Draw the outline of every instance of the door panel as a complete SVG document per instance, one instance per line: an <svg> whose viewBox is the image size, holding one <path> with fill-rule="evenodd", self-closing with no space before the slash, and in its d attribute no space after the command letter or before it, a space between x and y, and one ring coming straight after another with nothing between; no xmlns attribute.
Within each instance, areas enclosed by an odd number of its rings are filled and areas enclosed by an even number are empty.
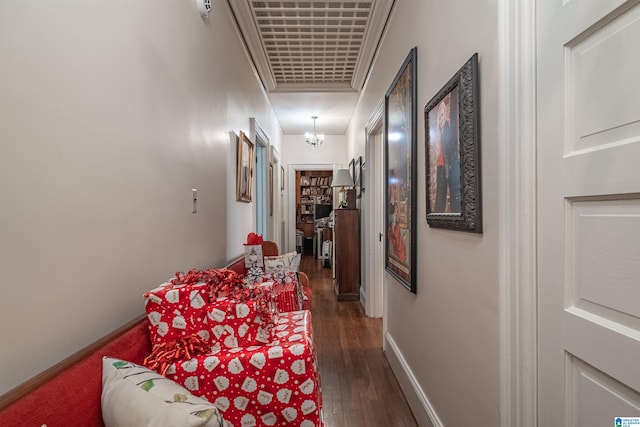
<svg viewBox="0 0 640 427"><path fill-rule="evenodd" d="M614 416L639 416L640 362L640 201L640 100L640 6L638 1L596 0L539 0L537 8L538 60L537 78L538 84L538 291L538 393L540 426L612 426Z"/></svg>
<svg viewBox="0 0 640 427"><path fill-rule="evenodd" d="M568 379L567 387L573 399L568 403L569 407L567 412L571 414L566 427L594 427L613 426L613 419L609 413L624 414L640 414L640 395L632 389L617 381L613 378L575 358L567 357ZM610 411L601 411L602 407L610 408ZM598 405L593 405L592 402L598 402Z"/></svg>
<svg viewBox="0 0 640 427"><path fill-rule="evenodd" d="M640 330L640 289L637 285L640 259L637 247L640 237L640 199L630 199L628 200L604 200L570 202L571 212L568 241L571 246L571 268L569 281L573 289L572 304L608 319ZM615 280L610 280L612 275Z"/></svg>
<svg viewBox="0 0 640 427"><path fill-rule="evenodd" d="M567 128L570 133L567 139L571 151L579 151L594 148L605 148L611 144L637 142L640 128L640 104L636 100L640 85L640 81L626 73L640 70L640 55L633 55L629 43L637 43L640 39L640 10L634 8L604 26L594 25L566 45L565 52L568 108ZM620 108L602 108L607 105L619 105Z"/></svg>

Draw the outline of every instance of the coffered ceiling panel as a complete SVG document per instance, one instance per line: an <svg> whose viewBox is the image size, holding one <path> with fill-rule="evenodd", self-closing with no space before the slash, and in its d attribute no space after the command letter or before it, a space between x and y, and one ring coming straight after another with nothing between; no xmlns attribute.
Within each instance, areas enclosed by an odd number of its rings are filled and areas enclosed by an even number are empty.
<svg viewBox="0 0 640 427"><path fill-rule="evenodd" d="M255 19L277 85L296 83L309 84L327 83L350 84L358 61L366 28L370 14L372 1L366 2L336 2L332 3L288 2L252 2Z"/></svg>

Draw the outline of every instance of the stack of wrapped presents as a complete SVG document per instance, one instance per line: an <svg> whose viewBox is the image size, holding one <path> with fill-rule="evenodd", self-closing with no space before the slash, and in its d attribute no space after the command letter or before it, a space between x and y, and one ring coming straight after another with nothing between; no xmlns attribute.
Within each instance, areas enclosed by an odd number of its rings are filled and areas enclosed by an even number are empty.
<svg viewBox="0 0 640 427"><path fill-rule="evenodd" d="M177 273L175 278L145 293L145 304L153 352L145 361L145 365L186 388L194 395L204 398L216 406L228 426L281 426L285 425L305 427L322 426L322 406L319 373L309 311L302 309L302 291L295 271L284 269L266 271L258 267L247 265L247 275L241 275L225 268L202 271L192 270L185 274Z"/></svg>

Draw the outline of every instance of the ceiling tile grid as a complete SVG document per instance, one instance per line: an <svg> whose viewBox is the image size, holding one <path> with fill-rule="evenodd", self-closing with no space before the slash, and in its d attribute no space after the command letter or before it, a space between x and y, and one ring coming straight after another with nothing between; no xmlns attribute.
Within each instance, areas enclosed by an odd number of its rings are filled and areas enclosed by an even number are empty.
<svg viewBox="0 0 640 427"><path fill-rule="evenodd" d="M255 22L272 72L277 84L296 84L351 83L361 51L364 38L372 7L373 0L368 1L254 1L250 3Z"/></svg>

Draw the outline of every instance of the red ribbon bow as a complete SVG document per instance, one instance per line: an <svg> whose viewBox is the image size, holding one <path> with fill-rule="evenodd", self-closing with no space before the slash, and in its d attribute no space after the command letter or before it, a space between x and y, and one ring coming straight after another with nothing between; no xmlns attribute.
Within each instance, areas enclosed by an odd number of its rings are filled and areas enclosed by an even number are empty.
<svg viewBox="0 0 640 427"><path fill-rule="evenodd" d="M169 368L174 362L184 360L189 360L198 355L208 353L209 347L206 342L199 336L194 334L186 337L182 337L175 341L168 343L163 343L155 346L152 352L143 362L144 366L159 373L164 376Z"/></svg>
<svg viewBox="0 0 640 427"><path fill-rule="evenodd" d="M263 239L262 235L259 235L253 232L252 232L248 234L247 239L247 243L244 245L262 245L263 243Z"/></svg>

